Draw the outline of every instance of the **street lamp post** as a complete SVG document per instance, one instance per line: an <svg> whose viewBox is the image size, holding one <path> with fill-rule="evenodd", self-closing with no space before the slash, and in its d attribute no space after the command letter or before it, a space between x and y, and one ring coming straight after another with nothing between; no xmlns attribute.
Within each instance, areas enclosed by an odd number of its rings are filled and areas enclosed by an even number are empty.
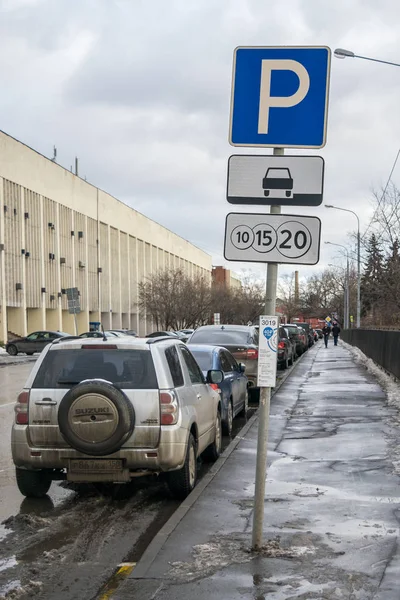
<svg viewBox="0 0 400 600"><path fill-rule="evenodd" d="M325 205L326 207L351 213L356 217L358 226L357 233L357 308L356 327L360 329L361 305L361 268L360 245L360 221L358 215L352 210L339 207L332 205Z"/></svg>
<svg viewBox="0 0 400 600"><path fill-rule="evenodd" d="M349 254L346 246L332 242L326 241L326 244L334 245L342 248L345 250L347 257L346 275L345 296L345 319L344 317L345 323L345 328L349 330L350 312L350 295L349 291L350 287L349 264Z"/></svg>
<svg viewBox="0 0 400 600"><path fill-rule="evenodd" d="M354 52L344 49L340 48L336 48L334 52L335 57L342 59L347 58L358 58L374 62L376 62L400 67L400 64L388 61L378 59L364 56L355 54Z"/></svg>

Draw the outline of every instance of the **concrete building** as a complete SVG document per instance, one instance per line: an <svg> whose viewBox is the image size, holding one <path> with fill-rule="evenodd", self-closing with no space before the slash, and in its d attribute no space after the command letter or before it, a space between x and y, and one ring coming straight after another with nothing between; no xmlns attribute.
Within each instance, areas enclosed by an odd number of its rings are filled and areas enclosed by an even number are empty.
<svg viewBox="0 0 400 600"><path fill-rule="evenodd" d="M218 286L223 286L229 288L242 288L242 283L238 276L234 273L227 269L221 266L216 266L212 268L212 281L213 285Z"/></svg>
<svg viewBox="0 0 400 600"><path fill-rule="evenodd" d="M23 335L36 330L52 329L74 333L74 317L68 311L65 289L77 287L80 293L81 313L77 315L79 333L88 331L90 321L101 321L105 329L125 327L135 329L142 335L151 330L152 324L138 309L138 284L153 272L166 267L180 267L190 274L201 274L211 279L211 256L170 231L6 134L0 131L0 338L4 341L12 334Z"/></svg>

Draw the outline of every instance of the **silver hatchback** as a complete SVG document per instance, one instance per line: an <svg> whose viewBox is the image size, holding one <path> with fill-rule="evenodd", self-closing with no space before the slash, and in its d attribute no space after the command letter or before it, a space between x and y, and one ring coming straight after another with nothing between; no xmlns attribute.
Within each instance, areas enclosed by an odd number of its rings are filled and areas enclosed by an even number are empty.
<svg viewBox="0 0 400 600"><path fill-rule="evenodd" d="M44 349L15 405L15 420L12 430L12 451L18 487L24 496L39 497L46 494L53 480L65 479L76 482L129 482L131 478L152 473L165 473L170 490L175 497L184 498L194 489L197 477L197 457L202 454L204 458L215 461L221 452L221 397L208 384L222 382L224 375L219 371L208 371L206 379L185 343L172 339L143 339L119 338L61 340Z"/></svg>

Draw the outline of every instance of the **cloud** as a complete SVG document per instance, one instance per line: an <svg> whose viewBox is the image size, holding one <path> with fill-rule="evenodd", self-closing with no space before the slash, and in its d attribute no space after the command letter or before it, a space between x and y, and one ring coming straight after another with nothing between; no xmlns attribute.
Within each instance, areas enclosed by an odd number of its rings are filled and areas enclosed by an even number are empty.
<svg viewBox="0 0 400 600"><path fill-rule="evenodd" d="M286 0L278 3L261 0L134 0L82 0L72 8L68 0L3 0L0 4L0 72L5 90L0 99L3 129L50 157L56 144L59 162L68 168L79 155L80 171L87 179L211 253L216 263L222 263L225 215L233 209L225 200L226 166L229 155L235 152L227 143L233 49L239 45L324 45L349 48L360 54L398 61L398 1L346 0ZM372 215L371 188L379 188L386 181L399 146L400 120L397 107L400 90L400 73L396 68L357 59L333 60L327 146L320 151L291 151L295 154L314 153L323 155L326 162L325 202L356 210L364 228ZM355 230L355 219L346 214L323 208L294 208L291 212L320 216L323 226L323 240L349 244L348 233ZM315 271L338 257L335 249L323 244L319 267L300 267L303 274ZM263 274L264 266L245 265ZM243 265L224 263L238 272ZM291 265L281 267L281 273L295 270ZM258 149L247 149L248 153L264 153Z"/></svg>

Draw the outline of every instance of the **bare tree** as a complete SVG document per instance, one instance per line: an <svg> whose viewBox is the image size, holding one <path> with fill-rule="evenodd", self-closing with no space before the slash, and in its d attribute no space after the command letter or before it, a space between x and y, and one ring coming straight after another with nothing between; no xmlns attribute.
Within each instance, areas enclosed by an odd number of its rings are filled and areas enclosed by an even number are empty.
<svg viewBox="0 0 400 600"><path fill-rule="evenodd" d="M212 305L212 297L210 281L201 276L189 277L182 269L168 269L152 274L146 281L139 283L139 309L152 317L157 329L162 330L189 328L193 328L208 321Z"/></svg>

